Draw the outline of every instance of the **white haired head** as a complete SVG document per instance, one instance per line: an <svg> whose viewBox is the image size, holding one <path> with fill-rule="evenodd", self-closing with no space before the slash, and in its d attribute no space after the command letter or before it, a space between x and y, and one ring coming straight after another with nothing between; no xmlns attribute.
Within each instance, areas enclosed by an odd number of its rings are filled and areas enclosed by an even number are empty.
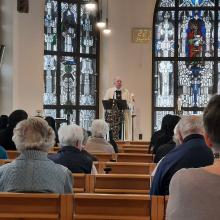
<svg viewBox="0 0 220 220"><path fill-rule="evenodd" d="M54 146L55 140L55 135L53 130L44 119L37 117L31 117L18 123L14 130L14 134L12 138L16 146L17 150L21 152L28 149L36 149L42 151L47 152L50 147Z"/></svg>
<svg viewBox="0 0 220 220"><path fill-rule="evenodd" d="M93 137L104 138L106 136L109 131L109 127L108 125L104 120L100 119L96 119L92 122L91 131Z"/></svg>
<svg viewBox="0 0 220 220"><path fill-rule="evenodd" d="M122 81L120 77L121 76L116 76L113 81L114 86L118 89L121 89L122 85Z"/></svg>
<svg viewBox="0 0 220 220"><path fill-rule="evenodd" d="M76 125L65 125L61 127L58 132L59 141L62 147L63 146L72 146L76 147L80 149L82 148L83 134L83 130L80 126Z"/></svg>
<svg viewBox="0 0 220 220"><path fill-rule="evenodd" d="M187 115L182 117L178 124L178 129L180 134L182 138L183 139L188 136L192 134L199 134L203 135L204 133L204 128L203 123L202 116L196 115Z"/></svg>

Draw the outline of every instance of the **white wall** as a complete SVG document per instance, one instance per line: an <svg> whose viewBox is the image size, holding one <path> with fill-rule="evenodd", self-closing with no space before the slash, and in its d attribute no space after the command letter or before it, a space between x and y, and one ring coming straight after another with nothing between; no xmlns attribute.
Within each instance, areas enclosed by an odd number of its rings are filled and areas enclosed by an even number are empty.
<svg viewBox="0 0 220 220"><path fill-rule="evenodd" d="M30 11L28 14L22 13L18 13L16 7L17 1L13 0L1 0L1 10L2 20L1 29L3 29L1 36L1 44L6 45L5 57L1 71L1 94L0 98L1 105L0 107L1 113L7 114L16 109L21 108L26 110L30 114L35 114L37 109L42 109L43 79L43 51L44 47L43 42L44 38L43 31L44 0L29 0L29 5Z"/></svg>
<svg viewBox="0 0 220 220"><path fill-rule="evenodd" d="M100 70L100 113L102 116L102 110L101 101L107 88L111 87L114 76L119 75L122 77L124 85L129 91L135 94L137 116L135 119L135 139L138 139L138 134L143 134L143 140L149 140L151 133L151 52L151 41L147 44L134 44L131 40L131 30L135 27L152 27L153 11L156 0L109 0L109 17L112 34L108 37L101 37ZM29 0L30 8L30 13L26 14L20 14L16 12L16 0L0 0L1 8L1 26L0 43L6 45L6 52L0 76L0 114L8 114L13 110L19 108L24 109L33 115L37 109L42 109L43 79L43 36L43 26L44 0Z"/></svg>

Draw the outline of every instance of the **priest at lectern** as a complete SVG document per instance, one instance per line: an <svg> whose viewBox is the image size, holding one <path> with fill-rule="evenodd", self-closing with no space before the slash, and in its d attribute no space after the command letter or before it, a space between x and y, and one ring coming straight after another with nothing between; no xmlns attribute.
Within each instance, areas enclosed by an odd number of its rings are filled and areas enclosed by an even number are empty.
<svg viewBox="0 0 220 220"><path fill-rule="evenodd" d="M114 78L114 87L108 89L104 97L104 100L113 100L113 102L119 100L126 100L127 102L127 109L123 111L123 116L122 114L123 120L122 118L123 123L123 127L124 128L120 129L119 139L130 140L131 140L131 109L133 109L131 97L128 90L123 88L122 87L122 81L120 77L119 76ZM111 128L112 124L110 122L110 130ZM120 113L119 116L120 117L121 117Z"/></svg>

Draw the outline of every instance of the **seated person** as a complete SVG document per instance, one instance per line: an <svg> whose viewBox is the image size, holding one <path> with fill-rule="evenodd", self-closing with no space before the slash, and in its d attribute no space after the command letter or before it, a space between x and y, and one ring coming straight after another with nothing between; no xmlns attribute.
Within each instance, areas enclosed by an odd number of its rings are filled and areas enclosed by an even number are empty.
<svg viewBox="0 0 220 220"><path fill-rule="evenodd" d="M0 131L0 145L6 149L7 150L16 150L15 143L12 141L13 131L18 122L22 121L23 120L27 119L28 115L27 114L24 110L14 110L10 115L8 119L8 124L7 128L4 129Z"/></svg>
<svg viewBox="0 0 220 220"><path fill-rule="evenodd" d="M96 119L92 122L91 131L92 135L87 142L85 150L86 149L88 152L93 153L115 153L113 146L108 143L105 138L109 131L109 127L107 123L104 120L100 119Z"/></svg>
<svg viewBox="0 0 220 220"><path fill-rule="evenodd" d="M162 160L158 166L152 182L152 186L150 192L151 195L169 195L169 187L170 181L173 175L179 170L183 168L194 168L206 166L210 165L214 162L214 157L212 151L208 148L206 144L203 136L204 130L203 126L202 117L193 115L191 116L185 116L179 121L178 128L178 134L180 145L174 149L169 152Z"/></svg>
<svg viewBox="0 0 220 220"><path fill-rule="evenodd" d="M16 145L17 150L21 152L20 156L10 163L0 166L0 191L6 192L32 192L55 193L71 193L73 184L72 183L72 175L70 171L65 167L56 164L47 158L47 152L52 145L53 147L55 136L53 130L47 123L44 119L35 117L24 120L17 124L16 128L14 130L13 140Z"/></svg>
<svg viewBox="0 0 220 220"><path fill-rule="evenodd" d="M1 146L0 147L0 159L8 159L7 151Z"/></svg>
<svg viewBox="0 0 220 220"><path fill-rule="evenodd" d="M6 129L8 124L8 116L6 115L1 115L0 118L0 130Z"/></svg>
<svg viewBox="0 0 220 220"><path fill-rule="evenodd" d="M50 116L46 116L44 119L46 120L50 127L51 126L53 128L55 135L55 145L56 147L58 143L59 143L57 131L56 124L56 122L54 118Z"/></svg>
<svg viewBox="0 0 220 220"><path fill-rule="evenodd" d="M179 122L180 118L179 116L175 115L167 115L167 117L165 121L164 129L163 130L157 137L155 141L154 147L153 150L153 154L156 154L160 147L165 144L169 143L171 141L174 134L174 129L177 123Z"/></svg>
<svg viewBox="0 0 220 220"><path fill-rule="evenodd" d="M91 157L83 152L82 151L83 147L82 143L83 139L83 130L80 126L76 125L65 125L60 128L58 132L59 142L61 146L61 150L58 151L57 154L52 154L48 156L48 157L56 163L60 164L66 167L73 173L98 173L93 165L93 161Z"/></svg>
<svg viewBox="0 0 220 220"><path fill-rule="evenodd" d="M175 174L172 179L170 185L170 194L168 202L166 215L168 220L181 220L185 219L196 220L216 220L220 219L220 211L219 207L220 193L219 189L220 171L220 163L219 159L214 161L213 165L201 168L182 169ZM220 114L219 110L220 106L220 95L215 95L209 102L205 110L204 109L203 119L205 130L204 138L207 144L210 148L213 148L214 152L219 153L220 151Z"/></svg>

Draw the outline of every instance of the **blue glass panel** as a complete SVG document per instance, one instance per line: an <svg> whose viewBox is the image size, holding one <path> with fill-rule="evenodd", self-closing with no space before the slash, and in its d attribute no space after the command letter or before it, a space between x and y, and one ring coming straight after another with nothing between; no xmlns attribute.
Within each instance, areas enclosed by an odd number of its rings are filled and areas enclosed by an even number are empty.
<svg viewBox="0 0 220 220"><path fill-rule="evenodd" d="M218 11L218 55L220 58L220 11Z"/></svg>
<svg viewBox="0 0 220 220"><path fill-rule="evenodd" d="M179 14L178 41L179 47L178 51L180 57L188 57L192 58L197 57L210 57L214 56L214 11L180 11Z"/></svg>
<svg viewBox="0 0 220 220"><path fill-rule="evenodd" d="M179 6L182 7L210 7L215 5L214 1L216 0L179 0Z"/></svg>
<svg viewBox="0 0 220 220"><path fill-rule="evenodd" d="M155 27L155 56L160 57L173 57L174 55L174 41L175 33L174 29L175 19L175 15L174 11L158 11Z"/></svg>
<svg viewBox="0 0 220 220"><path fill-rule="evenodd" d="M201 115L204 113L201 111L183 111L183 115Z"/></svg>
<svg viewBox="0 0 220 220"><path fill-rule="evenodd" d="M44 105L56 105L57 100L56 93L56 81L57 63L57 56L47 55L45 55L44 58L44 92L43 99Z"/></svg>
<svg viewBox="0 0 220 220"><path fill-rule="evenodd" d="M209 100L212 95L213 80L214 70L213 71L214 66L214 62L208 62L210 61L203 62L199 62L194 61L190 62L178 62L178 96L181 98L183 107L205 107L207 104Z"/></svg>
<svg viewBox="0 0 220 220"><path fill-rule="evenodd" d="M90 130L92 121L95 119L95 111L93 110L80 110L80 126L87 130Z"/></svg>
<svg viewBox="0 0 220 220"><path fill-rule="evenodd" d="M155 121L154 122L154 131L160 130L161 128L161 124L162 120L165 115L169 114L173 115L175 113L172 111L156 111L154 117Z"/></svg>
<svg viewBox="0 0 220 220"><path fill-rule="evenodd" d="M81 9L80 26L80 53L92 54L96 54L97 37L97 33L95 25L96 18L95 14L85 9L85 5L81 5Z"/></svg>
<svg viewBox="0 0 220 220"><path fill-rule="evenodd" d="M60 99L60 103L63 105L74 105L76 102L76 61L74 58L70 57L62 57L61 66L61 73L60 84L61 90Z"/></svg>
<svg viewBox="0 0 220 220"><path fill-rule="evenodd" d="M155 63L155 76L154 74L155 79L154 80L155 83L154 90L155 88L154 92L156 107L172 107L174 106L173 102L174 96L174 71L173 62L171 61L159 61Z"/></svg>
<svg viewBox="0 0 220 220"><path fill-rule="evenodd" d="M161 0L159 4L159 7L175 7L175 0Z"/></svg>
<svg viewBox="0 0 220 220"><path fill-rule="evenodd" d="M46 0L45 4L45 8L44 25L44 38L45 36L44 45L44 49L47 50L52 51L56 51L57 49L57 1L47 0Z"/></svg>
<svg viewBox="0 0 220 220"><path fill-rule="evenodd" d="M76 51L76 45L77 19L77 6L76 4L66 3L61 3L61 33L62 39L61 43L61 47L64 52L72 52Z"/></svg>
<svg viewBox="0 0 220 220"><path fill-rule="evenodd" d="M80 77L80 105L93 105L93 107L96 103L96 61L95 59L85 58L80 58L80 68L81 72Z"/></svg>

